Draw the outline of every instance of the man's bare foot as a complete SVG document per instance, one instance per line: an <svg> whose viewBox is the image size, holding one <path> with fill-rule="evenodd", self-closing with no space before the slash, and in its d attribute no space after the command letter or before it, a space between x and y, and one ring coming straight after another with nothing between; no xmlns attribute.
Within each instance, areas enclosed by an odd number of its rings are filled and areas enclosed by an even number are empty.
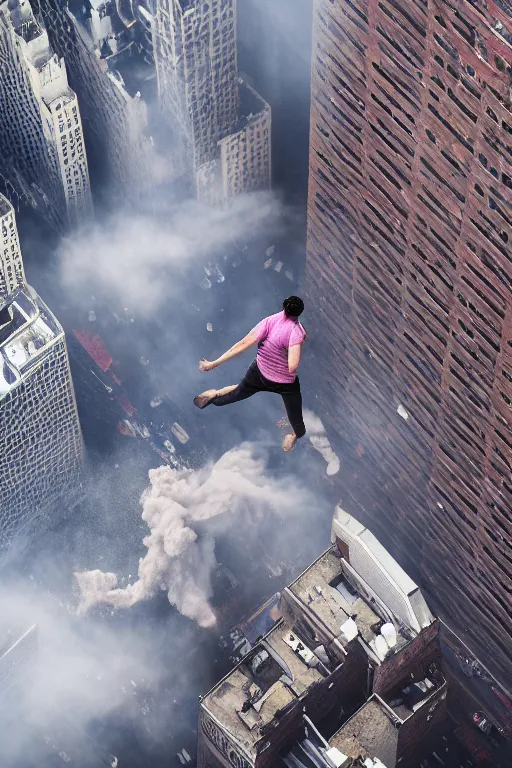
<svg viewBox="0 0 512 768"><path fill-rule="evenodd" d="M205 408L217 394L217 390L215 389L204 391L204 392L198 395L193 399L194 405L200 409Z"/></svg>
<svg viewBox="0 0 512 768"><path fill-rule="evenodd" d="M196 396L193 401L196 406L201 409L205 408L212 400L214 397L228 394L236 389L237 385L230 385L219 390L214 389L208 390Z"/></svg>
<svg viewBox="0 0 512 768"><path fill-rule="evenodd" d="M279 428L285 428L289 426L289 422L287 418L288 417L283 417L277 422L276 426Z"/></svg>
<svg viewBox="0 0 512 768"><path fill-rule="evenodd" d="M287 452L291 451L294 447L296 443L297 439L296 435L294 433L290 433L285 436L282 446L284 451Z"/></svg>

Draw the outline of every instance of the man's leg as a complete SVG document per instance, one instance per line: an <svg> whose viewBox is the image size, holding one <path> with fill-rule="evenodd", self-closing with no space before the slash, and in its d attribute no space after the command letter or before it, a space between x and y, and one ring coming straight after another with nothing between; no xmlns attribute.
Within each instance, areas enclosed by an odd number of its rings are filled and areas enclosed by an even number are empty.
<svg viewBox="0 0 512 768"><path fill-rule="evenodd" d="M218 396L223 396L228 394L237 389L238 385L230 385L218 390L213 389L211 390L207 390L202 393L194 398L193 401L196 406L201 409L212 403L212 400Z"/></svg>
<svg viewBox="0 0 512 768"><path fill-rule="evenodd" d="M303 419L302 408L302 396L298 385L296 391L281 393L288 419L292 428L293 432L286 435L283 441L283 448L286 452L292 450L295 445L296 441L305 435L306 431Z"/></svg>
<svg viewBox="0 0 512 768"><path fill-rule="evenodd" d="M231 385L219 390L207 390L194 398L194 404L201 409L211 404L218 406L226 405L249 398L261 389L258 385L258 378L255 374L254 370L256 363L254 362L249 368L241 382L237 385Z"/></svg>

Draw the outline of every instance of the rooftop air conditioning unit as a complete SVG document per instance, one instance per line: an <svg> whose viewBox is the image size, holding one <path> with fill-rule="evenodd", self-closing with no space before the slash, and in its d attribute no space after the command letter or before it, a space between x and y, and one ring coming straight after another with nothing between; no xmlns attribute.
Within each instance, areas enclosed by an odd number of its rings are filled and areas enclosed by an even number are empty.
<svg viewBox="0 0 512 768"><path fill-rule="evenodd" d="M419 588L368 529L338 506L335 511L333 519L331 539L334 544L337 539L344 543L348 554L348 563L351 568L370 588L389 610L407 626L418 633L432 623L434 619Z"/></svg>

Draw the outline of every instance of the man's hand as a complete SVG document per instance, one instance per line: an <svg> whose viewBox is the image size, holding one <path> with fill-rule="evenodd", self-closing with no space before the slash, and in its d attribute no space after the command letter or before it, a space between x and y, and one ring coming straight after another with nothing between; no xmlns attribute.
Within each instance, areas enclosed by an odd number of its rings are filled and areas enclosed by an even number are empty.
<svg viewBox="0 0 512 768"><path fill-rule="evenodd" d="M202 359L199 363L199 368L201 372L207 372L221 365L240 354L250 347L258 342L258 337L251 332L243 339L235 344L226 352L214 361L209 361Z"/></svg>
<svg viewBox="0 0 512 768"><path fill-rule="evenodd" d="M211 362L204 359L202 359L199 363L199 368L201 372L206 372L211 370L215 368L216 366L215 362Z"/></svg>

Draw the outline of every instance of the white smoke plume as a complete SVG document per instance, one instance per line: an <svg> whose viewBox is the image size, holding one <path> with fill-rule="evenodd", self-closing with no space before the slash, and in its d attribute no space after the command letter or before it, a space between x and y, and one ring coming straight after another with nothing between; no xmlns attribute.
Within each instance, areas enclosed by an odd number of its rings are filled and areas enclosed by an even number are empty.
<svg viewBox="0 0 512 768"><path fill-rule="evenodd" d="M101 292L108 297L132 307L137 306L137 314L155 318L162 303L184 292L184 273L192 264L218 258L254 237L277 233L281 226L282 209L275 196L269 193L255 193L237 197L228 208L211 208L190 200L176 205L165 215L128 215L123 211L71 238L62 239L59 251L60 276L63 289L79 296Z"/></svg>
<svg viewBox="0 0 512 768"><path fill-rule="evenodd" d="M314 449L318 451L327 464L326 470L326 474L331 476L337 473L340 468L340 461L337 455L334 451L326 434L326 431L323 423L319 417L309 410L305 410L303 416L309 440Z"/></svg>
<svg viewBox="0 0 512 768"><path fill-rule="evenodd" d="M142 516L151 532L142 540L148 552L139 561L138 580L124 588L118 588L116 575L95 570L75 574L81 594L78 610L81 615L97 604L109 604L117 608L125 608L154 595L161 590L166 591L170 602L183 614L203 627L214 626L216 619L209 602L211 595L211 574L216 563L214 551L214 536L222 525L254 525L268 511L284 515L305 504L305 491L295 481L270 479L265 473L265 459L256 458L252 444L245 443L223 455L216 463L202 470L178 469L163 466L149 471L150 486L141 498Z"/></svg>
<svg viewBox="0 0 512 768"><path fill-rule="evenodd" d="M92 749L81 729L94 718L101 718L121 707L132 706L134 685L155 685L162 675L161 661L151 652L146 636L125 626L120 634L111 627L92 621L79 621L68 612L65 606L47 592L37 589L33 582L4 581L0 587L0 637L4 643L8 629L12 634L12 641L16 641L35 624L38 628L39 640L35 648L12 654L16 660L10 663L5 658L2 670L2 696L0 705L3 727L0 765L6 768L46 763L44 747L39 746L33 733L42 733L54 739L49 746L65 742L74 757L83 737L86 751ZM14 701L18 704L11 709L12 701L5 690L10 683L26 681ZM11 721L22 704L23 718Z"/></svg>

